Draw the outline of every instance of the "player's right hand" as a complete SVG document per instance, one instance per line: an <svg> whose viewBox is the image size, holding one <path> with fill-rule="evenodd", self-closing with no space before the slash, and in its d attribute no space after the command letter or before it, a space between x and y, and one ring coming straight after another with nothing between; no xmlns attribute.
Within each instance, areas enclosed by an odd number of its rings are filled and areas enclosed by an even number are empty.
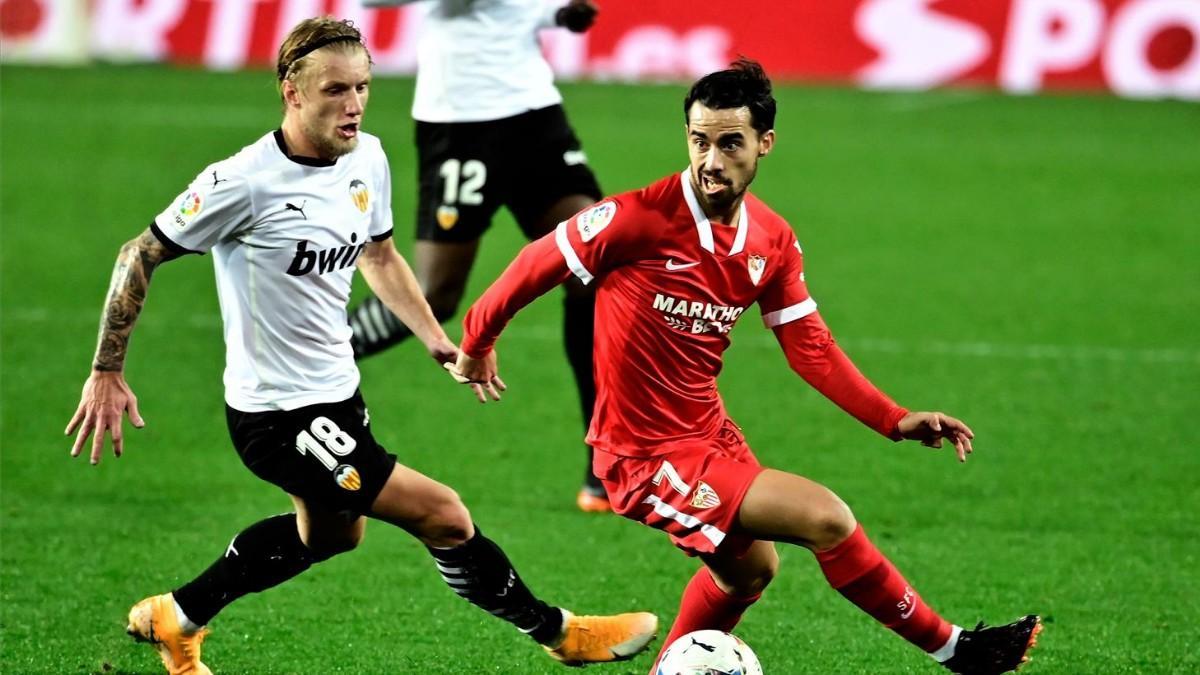
<svg viewBox="0 0 1200 675"><path fill-rule="evenodd" d="M480 359L476 359L461 351L455 364L445 363L444 367L457 382L469 385L475 394L478 401L486 404L488 397L498 402L501 398L500 392L507 389L506 385L498 375L497 368L497 358L495 350L491 350L486 356Z"/></svg>
<svg viewBox="0 0 1200 675"><path fill-rule="evenodd" d="M975 437L973 431L962 421L940 412L911 412L899 421L897 428L902 438L920 441L924 446L939 449L943 446L943 439L951 440L956 450L956 455L960 462L964 462L973 451L971 440Z"/></svg>
<svg viewBox="0 0 1200 675"><path fill-rule="evenodd" d="M72 457L79 456L88 438L92 437L90 463L95 466L100 461L106 437L111 435L114 455L119 458L123 452L122 422L126 411L134 427L142 428L145 424L137 408L137 399L120 372L93 371L84 385L80 402L64 433L69 436L79 430L70 453Z"/></svg>

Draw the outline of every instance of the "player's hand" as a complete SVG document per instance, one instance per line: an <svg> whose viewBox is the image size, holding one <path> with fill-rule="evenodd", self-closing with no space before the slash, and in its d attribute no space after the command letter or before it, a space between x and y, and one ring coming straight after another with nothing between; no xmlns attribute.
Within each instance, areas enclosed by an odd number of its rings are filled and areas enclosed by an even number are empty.
<svg viewBox="0 0 1200 675"><path fill-rule="evenodd" d="M495 350L491 350L483 359L475 359L460 350L456 364L447 363L443 366L458 383L470 385L480 403L486 403L489 397L498 402L501 398L500 392L507 389L506 385L498 375L497 370L497 358Z"/></svg>
<svg viewBox="0 0 1200 675"><path fill-rule="evenodd" d="M590 0L570 0L567 4L557 10L555 17L556 24L576 33L586 32L594 23L599 8Z"/></svg>
<svg viewBox="0 0 1200 675"><path fill-rule="evenodd" d="M967 455L973 452L971 441L975 436L970 428L962 421L939 412L911 412L901 419L897 427L899 433L904 439L917 440L927 447L938 448L943 447L943 439L953 442L959 462L965 462Z"/></svg>
<svg viewBox="0 0 1200 675"><path fill-rule="evenodd" d="M79 430L70 453L72 457L79 456L90 435L92 437L90 463L95 466L100 461L106 437L111 435L114 455L119 458L123 452L122 422L124 414L128 413L131 423L139 429L146 425L137 409L137 399L120 372L93 371L84 385L79 406L67 426L64 433L69 436Z"/></svg>
<svg viewBox="0 0 1200 675"><path fill-rule="evenodd" d="M451 341L447 338L443 337L430 344L427 345L427 350L431 358L444 366L447 364L454 364L457 360L459 352L458 347Z"/></svg>

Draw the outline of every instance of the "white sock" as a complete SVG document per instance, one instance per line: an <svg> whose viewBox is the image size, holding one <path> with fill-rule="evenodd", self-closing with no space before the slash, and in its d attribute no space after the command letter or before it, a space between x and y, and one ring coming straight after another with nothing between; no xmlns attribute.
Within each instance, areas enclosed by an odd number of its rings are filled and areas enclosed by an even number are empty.
<svg viewBox="0 0 1200 675"><path fill-rule="evenodd" d="M563 607L558 609L562 613L563 621L559 636L551 643L544 645L552 649L555 649L562 645L565 640L567 633L567 626L569 618L574 615Z"/></svg>
<svg viewBox="0 0 1200 675"><path fill-rule="evenodd" d="M175 609L177 619L182 631L186 634L192 634L204 627L199 625L191 621L183 611L172 595L172 603Z"/></svg>
<svg viewBox="0 0 1200 675"><path fill-rule="evenodd" d="M959 636L962 631L961 626L953 625L951 634L946 644L934 652L929 654L932 658L940 663L943 663L953 657Z"/></svg>

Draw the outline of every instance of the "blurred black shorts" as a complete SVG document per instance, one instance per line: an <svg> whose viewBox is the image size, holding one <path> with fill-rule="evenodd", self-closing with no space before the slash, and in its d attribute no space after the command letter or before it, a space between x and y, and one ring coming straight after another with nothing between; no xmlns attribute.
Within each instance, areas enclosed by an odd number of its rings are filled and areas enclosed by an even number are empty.
<svg viewBox="0 0 1200 675"><path fill-rule="evenodd" d="M507 206L528 239L536 238L546 233L538 231L538 221L551 206L565 196L580 194L599 200L603 194L560 104L498 120L457 123L432 123L417 121L415 130L419 176L416 239L441 242L467 242L480 238L500 206Z"/></svg>

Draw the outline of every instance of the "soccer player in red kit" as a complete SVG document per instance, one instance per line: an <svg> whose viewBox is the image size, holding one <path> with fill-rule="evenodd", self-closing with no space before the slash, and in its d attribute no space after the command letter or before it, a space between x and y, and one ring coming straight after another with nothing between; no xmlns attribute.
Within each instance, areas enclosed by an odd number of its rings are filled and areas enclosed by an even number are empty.
<svg viewBox="0 0 1200 675"><path fill-rule="evenodd" d="M940 618L869 539L845 503L826 487L797 475L761 466L724 408L715 384L731 329L749 306L758 303L764 324L773 330L793 370L830 400L886 438L918 440L933 448L952 443L961 462L971 451L972 432L964 422L939 412L912 412L894 403L858 371L832 338L805 283L802 249L788 223L748 191L760 159L774 150L775 103L768 78L757 63L743 59L696 82L684 102L690 167L642 189L609 198L560 224L555 232L528 245L467 313L456 375L483 399L500 397L493 343L518 309L572 276L597 286L594 359L597 400L588 441L595 449L594 472L603 480L615 512L668 533L675 545L704 562L684 590L678 616L663 645L699 628L730 631L775 575L779 562L773 541L801 545L813 551L828 582L848 600L956 673L1007 673L1023 663L1042 626L1036 614L1001 627L965 630Z"/></svg>

